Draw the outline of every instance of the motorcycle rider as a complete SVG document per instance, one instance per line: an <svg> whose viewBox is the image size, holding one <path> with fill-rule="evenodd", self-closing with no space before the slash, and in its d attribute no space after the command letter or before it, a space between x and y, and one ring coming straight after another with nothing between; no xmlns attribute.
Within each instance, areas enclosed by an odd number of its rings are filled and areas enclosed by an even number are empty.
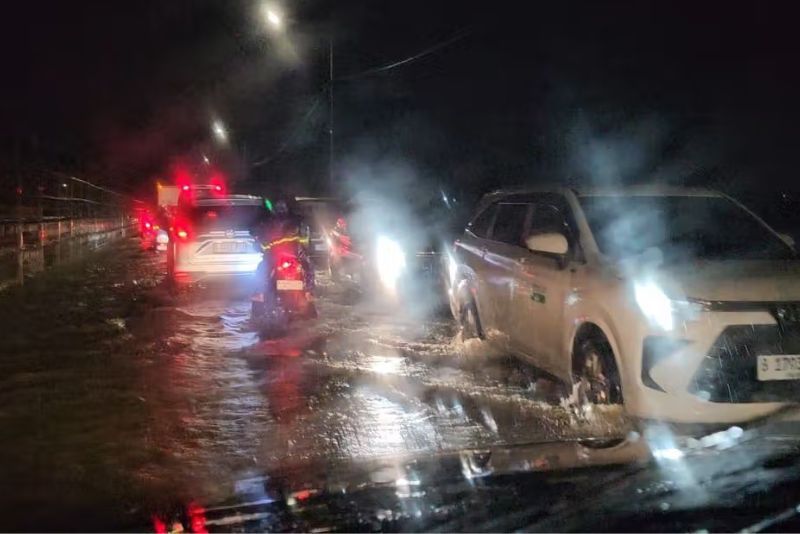
<svg viewBox="0 0 800 534"><path fill-rule="evenodd" d="M303 269L306 298L311 301L311 293L315 286L314 270L311 263L308 249L309 245L310 228L303 218L290 210L288 203L284 200L278 200L273 204L272 215L265 224L257 230L257 236L264 254L262 265L264 273L271 273L274 259L284 254L295 257ZM265 298L272 297L272 286L268 283L265 289ZM263 276L259 279L263 280L267 278Z"/></svg>

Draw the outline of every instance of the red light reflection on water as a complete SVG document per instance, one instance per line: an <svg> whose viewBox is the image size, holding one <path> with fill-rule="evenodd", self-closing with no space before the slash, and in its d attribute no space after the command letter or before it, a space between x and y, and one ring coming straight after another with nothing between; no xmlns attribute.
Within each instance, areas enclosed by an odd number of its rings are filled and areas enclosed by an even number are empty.
<svg viewBox="0 0 800 534"><path fill-rule="evenodd" d="M207 534L205 510L202 506L192 501L187 508L187 512L189 517L191 532L202 534Z"/></svg>
<svg viewBox="0 0 800 534"><path fill-rule="evenodd" d="M153 516L152 520L153 524L153 529L155 533L160 534L166 534L167 530L166 523L157 516Z"/></svg>

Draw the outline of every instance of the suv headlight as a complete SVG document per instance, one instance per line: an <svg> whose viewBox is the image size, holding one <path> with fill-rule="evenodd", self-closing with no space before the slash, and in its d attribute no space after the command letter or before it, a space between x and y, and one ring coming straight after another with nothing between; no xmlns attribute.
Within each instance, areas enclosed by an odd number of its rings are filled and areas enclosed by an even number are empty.
<svg viewBox="0 0 800 534"><path fill-rule="evenodd" d="M377 241L376 252L376 259L377 273L381 283L385 288L393 292L395 291L397 282L404 270L406 265L406 256L400 244L394 240L385 236L380 236Z"/></svg>
<svg viewBox="0 0 800 534"><path fill-rule="evenodd" d="M634 283L634 289L635 299L639 308L647 319L663 330L671 332L677 322L695 320L704 309L704 304L689 299L679 300L672 299L653 281Z"/></svg>

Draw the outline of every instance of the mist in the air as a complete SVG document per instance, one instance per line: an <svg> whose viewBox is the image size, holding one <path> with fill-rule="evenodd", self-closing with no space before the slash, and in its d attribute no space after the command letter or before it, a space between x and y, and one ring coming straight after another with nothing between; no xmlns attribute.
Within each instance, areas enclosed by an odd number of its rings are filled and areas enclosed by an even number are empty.
<svg viewBox="0 0 800 534"><path fill-rule="evenodd" d="M453 213L453 206L458 200L408 163L391 157L380 158L360 157L349 160L343 167L345 197L349 199L349 227L355 243L367 257L367 263L396 277L396 284L388 283L380 278L371 281L364 297L376 304L389 305L397 312L416 317L432 313L445 305L437 273L433 277L424 275L424 262L431 262L438 271L446 240L450 238L448 225Z"/></svg>

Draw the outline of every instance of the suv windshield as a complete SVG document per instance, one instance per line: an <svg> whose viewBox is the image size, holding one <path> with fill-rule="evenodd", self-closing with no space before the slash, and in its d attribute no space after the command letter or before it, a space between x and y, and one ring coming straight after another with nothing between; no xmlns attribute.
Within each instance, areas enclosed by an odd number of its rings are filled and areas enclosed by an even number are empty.
<svg viewBox="0 0 800 534"><path fill-rule="evenodd" d="M668 262L687 257L708 260L784 260L793 258L793 251L764 225L744 209L725 197L699 196L581 196L580 202L599 249L603 254L616 258L635 256L657 248Z"/></svg>

